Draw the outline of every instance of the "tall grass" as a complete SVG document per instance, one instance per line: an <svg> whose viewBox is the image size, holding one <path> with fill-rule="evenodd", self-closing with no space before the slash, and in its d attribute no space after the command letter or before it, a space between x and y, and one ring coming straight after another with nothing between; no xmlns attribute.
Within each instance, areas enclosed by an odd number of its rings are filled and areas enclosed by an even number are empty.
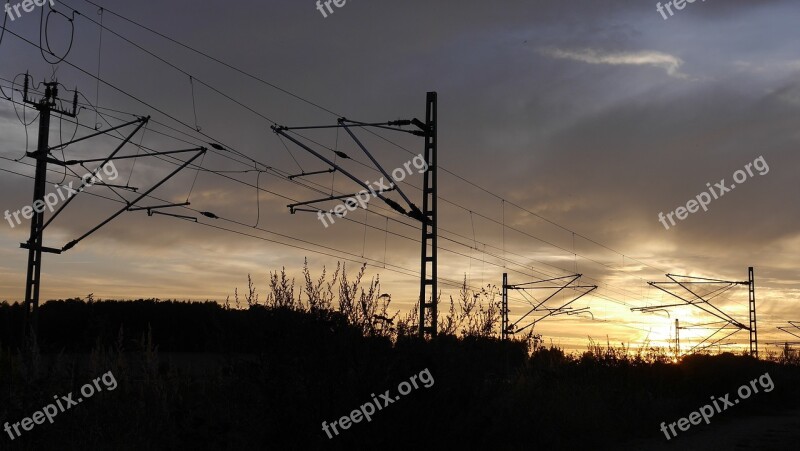
<svg viewBox="0 0 800 451"><path fill-rule="evenodd" d="M335 314L342 315L350 325L357 327L366 336L388 337L395 341L399 338L416 336L418 330L419 318L419 300L405 315L401 315L399 309L391 310L392 295L382 292L379 275L365 281L366 264L361 266L353 277L348 276L346 265L339 263L329 280L327 268L323 267L321 274L318 278L312 277L306 259L302 270L303 280L298 291L295 279L288 276L285 269L269 273L268 291L261 304L252 276L248 274L247 294L245 298L248 308L259 305L269 308L282 308L324 316ZM455 300L450 296L447 311L440 312L438 320L438 334L445 336L455 336L481 338L499 338L500 306L499 299L500 291L495 285L488 285L478 291L470 290L465 277ZM236 309L241 309L238 287L234 292ZM523 341L532 340L533 334L524 336ZM441 308L441 294L436 301ZM225 308L231 308L228 301Z"/></svg>

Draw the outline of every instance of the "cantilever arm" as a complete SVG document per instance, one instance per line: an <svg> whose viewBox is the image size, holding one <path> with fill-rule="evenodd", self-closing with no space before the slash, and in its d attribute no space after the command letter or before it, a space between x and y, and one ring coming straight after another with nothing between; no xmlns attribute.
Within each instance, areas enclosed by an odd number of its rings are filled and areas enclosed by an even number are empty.
<svg viewBox="0 0 800 451"><path fill-rule="evenodd" d="M166 177L141 195L95 227L78 238L66 244L62 249L64 252L70 249L87 237L104 226L123 213L154 191L167 181L186 167L199 157L207 152L207 149L203 147L198 149L198 153L194 156L185 162Z"/></svg>

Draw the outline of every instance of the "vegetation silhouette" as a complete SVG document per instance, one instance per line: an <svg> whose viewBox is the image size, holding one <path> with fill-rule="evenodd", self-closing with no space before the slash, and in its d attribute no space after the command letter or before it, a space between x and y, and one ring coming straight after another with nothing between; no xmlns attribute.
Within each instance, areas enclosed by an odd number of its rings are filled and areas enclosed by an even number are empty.
<svg viewBox="0 0 800 451"><path fill-rule="evenodd" d="M795 406L800 398L798 356L790 349L766 362L732 354L686 356L678 365L671 362L672 351L645 346L635 349L590 341L586 352L570 355L533 334L510 341L498 340L497 288L489 286L476 293L466 287L440 311L440 336L429 341L416 338L417 308L404 315L391 311L391 296L381 292L379 278L364 281L364 266L349 278L343 265L313 278L306 264L299 285L283 271L268 274L266 295L261 297L251 276L242 295L237 291L224 304L156 300L102 301L93 298L49 301L41 306L39 342L25 343L18 332L24 313L20 304L0 303L0 422L16 422L98 375L112 370L120 385L115 391L103 393L15 440L0 438L4 450L55 449L105 450L180 449L246 450L255 449L397 449L418 448L471 449L523 446L541 449L625 449L630 440L665 441L657 426L663 421L678 418L706 403L710 396L732 392L743 383L769 370L777 387L724 414L730 418L762 414ZM415 391L330 440L321 429L322 422L338 420L385 390L396 393L398 384L427 367L437 383L429 389Z"/></svg>

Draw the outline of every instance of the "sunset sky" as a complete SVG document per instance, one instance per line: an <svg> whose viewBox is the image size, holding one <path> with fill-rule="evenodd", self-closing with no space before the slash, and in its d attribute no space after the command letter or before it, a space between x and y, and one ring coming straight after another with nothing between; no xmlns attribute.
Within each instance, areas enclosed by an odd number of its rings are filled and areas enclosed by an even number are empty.
<svg viewBox="0 0 800 451"><path fill-rule="evenodd" d="M692 3L665 21L653 1L350 1L324 18L313 1L152 2L95 1L108 9L102 16L87 0L56 1L56 10L71 16L70 6L180 69L174 68L105 30L100 38L99 27L82 16L75 19L74 38L65 62L51 67L39 51L40 8L5 23L9 30L35 43L36 47L7 32L0 43L0 85L9 96L12 79L20 86L27 70L36 84L52 77L106 110L81 110L77 137L130 120L132 114L154 119L131 143L162 151L186 149L215 140L229 150L209 153L202 161L203 172L187 169L153 193L176 204L189 199L192 208L220 216L212 220L180 207L168 211L200 218L198 223L140 212L128 212L62 255L44 254L42 300L93 295L103 299L166 298L221 301L246 286L249 273L264 297L269 273L282 267L299 279L305 257L314 275L343 261L353 273L366 260L368 277L380 276L383 291L392 295L394 309L407 311L418 297L419 225L376 200L326 228L310 212L291 215L285 205L361 189L340 174L322 174L290 182L285 176L329 168L321 161L270 131L271 121L287 126L332 125L339 115L369 123L424 116L426 91L439 92L439 276L443 299L456 295L464 276L471 288L500 283L504 271L512 284L582 273L581 283L600 286L573 306L590 307L595 319L563 315L535 326L547 340L572 349L585 347L588 335L599 341L664 344L674 334L674 322L705 323L716 319L690 306L648 315L629 309L674 301L646 283L666 280L665 273L743 281L755 266L761 349L774 350L768 343L793 338L776 329L800 318L798 169L800 165L800 8L796 1L711 0ZM11 172L33 175L32 159L13 162L36 145L38 123L27 108L28 131L17 119L23 108L0 98L0 214L30 205L34 181ZM120 204L82 193L46 231L45 246L61 247L110 216ZM29 221L12 228L5 219L0 227L0 300L23 301L27 253L18 244L27 240ZM761 157L768 167L667 230L658 220L722 180L731 185L734 173ZM400 167L423 150L421 138L379 130L392 144L364 131L355 131L388 171ZM381 176L345 133L330 129L302 134L354 158L343 165L365 181L376 182ZM141 158L117 162L119 183L146 189L176 168L169 161ZM104 136L67 147L67 160L107 156L120 141ZM711 302L743 323L747 323L747 287L738 287ZM70 45L71 26L61 15L51 14L48 38L52 52L62 56ZM110 10L267 81L271 87L123 20ZM50 145L71 139L76 125L52 118ZM422 176L413 174L400 187L420 206ZM512 322L530 308L529 300L515 292L510 303ZM685 351L710 331L680 331ZM64 174L51 164L48 193ZM94 186L88 192L116 198L107 188ZM137 145L127 145L120 154L137 155ZM731 337L746 344L746 330Z"/></svg>

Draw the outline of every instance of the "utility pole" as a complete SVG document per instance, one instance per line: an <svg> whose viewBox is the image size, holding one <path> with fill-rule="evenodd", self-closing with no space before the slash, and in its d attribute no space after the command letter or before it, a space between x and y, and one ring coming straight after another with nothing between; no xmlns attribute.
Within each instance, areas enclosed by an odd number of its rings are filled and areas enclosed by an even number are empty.
<svg viewBox="0 0 800 451"><path fill-rule="evenodd" d="M680 340L679 329L680 331L679 323L679 319L675 318L675 356L676 362L679 360L680 356Z"/></svg>
<svg viewBox="0 0 800 451"><path fill-rule="evenodd" d="M749 331L750 351L750 355L758 359L758 349L757 328L756 315L755 292L754 269L753 267L749 267L748 274L749 307Z"/></svg>
<svg viewBox="0 0 800 451"><path fill-rule="evenodd" d="M381 200L394 210L421 223L421 269L419 305L419 321L418 332L421 339L428 335L434 338L437 334L437 309L438 293L437 270L437 235L437 92L428 92L426 99L426 113L424 122L416 118L375 123L370 123L350 120L346 118L339 118L336 125L290 127L274 125L271 128L275 133L297 145L328 165L329 169L307 172L289 176L290 179L334 172L339 172ZM424 159L427 166L424 172L423 199L423 206L421 210L406 196L398 184L353 132L352 128L376 128L411 134L425 138ZM295 137L297 130L326 129L343 128L386 179L392 182L389 188L376 192L360 179L335 162ZM294 203L287 205L291 213L302 212L316 213L320 219L326 214L330 217L331 212L326 212L313 205L322 202L352 198L358 194L335 196ZM384 194L390 191L396 191L407 205L408 209ZM345 160L350 158L347 154L336 149L327 149L332 151L341 159ZM407 130L400 127L413 125L416 130Z"/></svg>
<svg viewBox="0 0 800 451"><path fill-rule="evenodd" d="M43 247L43 233L47 226L69 205L76 195L92 184L85 179L75 193L66 198L58 209L45 222L44 217L47 168L48 162L63 167L101 162L99 168L114 160L138 158L140 156L116 156L135 134L149 121L149 117L142 117L117 126L50 147L49 142L50 121L52 113L75 118L77 114L78 93L76 88L71 111L60 108L61 101L58 97L58 82L45 82L45 96L37 101L28 99L29 83L28 76L26 73L23 101L39 111L39 136L36 152L27 152L27 156L36 159L33 204L25 208L31 209L32 217L29 240L19 246L28 250L28 261L24 310L23 337L35 339L38 333L38 311L41 281L42 252L60 254L67 251L126 211L138 210L135 205L207 151L206 147L160 152L154 152L143 155L147 157L183 153L196 153L167 176L133 200L129 201L123 197L125 205L111 216L83 235L60 248ZM101 158L62 161L51 156L53 150L62 149L72 144L93 138L134 124L138 124L134 131L122 140L109 157ZM152 216L153 210L185 205L189 203L174 204L145 207ZM139 192L137 188L97 183L108 188L121 197L113 187ZM159 213L166 215L189 219L189 217Z"/></svg>
<svg viewBox="0 0 800 451"><path fill-rule="evenodd" d="M508 337L508 274L503 272L502 287L501 313L501 339L505 341Z"/></svg>
<svg viewBox="0 0 800 451"><path fill-rule="evenodd" d="M421 253L421 262L419 336L423 339L427 332L433 339L437 334L437 306L438 300L437 261L437 170L437 92L427 92L426 109L424 158L427 164L427 168L424 174L423 197L423 211ZM428 287L430 287L430 302L428 302Z"/></svg>
<svg viewBox="0 0 800 451"><path fill-rule="evenodd" d="M677 303L631 308L631 311L638 311L649 313L660 310L665 311L669 308L692 306L720 320L723 325L717 329L689 350L686 354L693 354L695 350L700 351L718 345L731 336L743 330L750 331L750 354L757 357L758 353L757 344L755 298L753 268L749 267L749 281L734 281L673 274L665 274L670 282L648 282L649 285L655 287L681 301ZM710 300L720 295L735 286L742 286L749 285L749 304L750 322L749 326L742 323L711 303ZM715 289L704 294L700 294L697 288L699 286L716 286ZM675 293L664 286L678 285L671 290L684 290L690 295ZM731 331L720 338L714 338L722 331ZM682 328L689 329L693 327L706 328L702 325L693 326L689 325Z"/></svg>
<svg viewBox="0 0 800 451"><path fill-rule="evenodd" d="M58 90L58 82L45 82L45 96L37 102L28 99L29 81L26 73L24 85L24 103L29 104L39 111L39 132L37 150L26 155L36 160L33 202L29 208L33 207L33 217L31 223L29 241L21 244L21 248L28 249L28 259L26 283L24 323L24 333L36 338L38 330L38 312L42 256L42 252L61 254L60 250L43 247L44 205L49 147L49 135L51 112L74 118L77 114L77 89L75 93L71 112L57 108Z"/></svg>
<svg viewBox="0 0 800 451"><path fill-rule="evenodd" d="M507 334L517 333L534 326L539 322L552 316L565 315L573 316L588 313L594 318L589 306L577 309L573 309L570 305L598 288L596 285L573 285L583 274L576 274L549 279L511 285L507 284L507 273L503 273L503 303L507 321L507 290L518 290L522 291L533 290L556 290L536 305L531 304L532 308L515 322L509 326L505 325L504 329ZM566 289L577 291L585 290L565 303L558 307L553 308L543 305L548 301ZM522 327L517 328L518 324L534 312L540 312L545 314ZM538 285L543 283L546 285Z"/></svg>

